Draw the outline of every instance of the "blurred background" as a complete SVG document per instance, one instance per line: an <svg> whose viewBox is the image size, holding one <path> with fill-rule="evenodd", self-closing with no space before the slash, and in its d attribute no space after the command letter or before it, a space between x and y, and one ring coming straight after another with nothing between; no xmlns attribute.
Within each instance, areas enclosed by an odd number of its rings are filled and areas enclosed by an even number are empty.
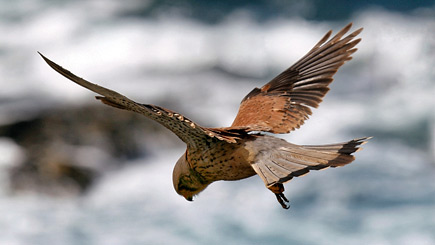
<svg viewBox="0 0 435 245"><path fill-rule="evenodd" d="M435 244L435 1L327 1L315 0L303 1L265 0L243 1L92 0L88 1L57 0L0 0L0 239L2 244L308 244ZM255 87L260 87L305 54L328 30L338 31L349 22L354 22L353 30L364 27L355 57L340 69L324 101L302 128L282 137L295 144L320 144L340 142L366 136L375 136L356 156L357 160L349 166L311 173L286 184L286 194L292 205L291 210L283 210L258 176L236 182L215 182L190 204L175 193L172 184L172 167L185 150L184 144L164 128L141 116L107 107L94 100L94 94L65 79L48 67L38 55L38 51L80 76L118 91L139 102L155 104L177 111L207 127L229 126L237 112L241 99Z"/></svg>

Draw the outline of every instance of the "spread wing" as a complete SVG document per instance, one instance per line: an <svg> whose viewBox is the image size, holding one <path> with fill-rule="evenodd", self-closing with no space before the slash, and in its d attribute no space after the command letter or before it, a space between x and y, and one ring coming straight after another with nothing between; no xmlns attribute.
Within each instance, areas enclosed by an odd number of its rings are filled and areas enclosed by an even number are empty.
<svg viewBox="0 0 435 245"><path fill-rule="evenodd" d="M231 127L236 128L244 128L248 131L262 131L276 133L287 133L301 126L304 122L312 113L310 107L317 108L322 99L329 89L328 86L333 80L333 76L344 63L352 58L351 56L357 49L353 47L359 43L361 39L353 39L362 31L362 27L345 37L342 37L351 29L352 23L350 23L328 41L332 31L330 31L302 58L289 68L280 74L261 88L256 88L249 93L242 101L237 115Z"/></svg>
<svg viewBox="0 0 435 245"><path fill-rule="evenodd" d="M213 138L231 143L235 143L238 138L239 134L237 130L229 130L206 128L202 127L180 114L175 112L158 106L147 104L140 104L116 92L85 80L77 76L53 62L40 53L38 52L51 68L70 80L102 96L96 96L96 98L105 104L121 109L129 110L143 115L161 124L176 134L179 138L192 147L201 147Z"/></svg>

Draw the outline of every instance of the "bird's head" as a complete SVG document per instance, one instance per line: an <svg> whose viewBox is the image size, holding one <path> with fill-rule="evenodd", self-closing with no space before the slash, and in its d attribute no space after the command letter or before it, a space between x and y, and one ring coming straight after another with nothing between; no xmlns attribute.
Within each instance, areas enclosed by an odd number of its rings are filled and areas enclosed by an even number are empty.
<svg viewBox="0 0 435 245"><path fill-rule="evenodd" d="M193 197L198 194L202 191L208 186L209 182L205 181L199 174L199 173L192 169L186 159L186 154L183 154L177 162L174 168L173 173L173 184L175 189L178 194L182 196L189 201L193 201Z"/></svg>

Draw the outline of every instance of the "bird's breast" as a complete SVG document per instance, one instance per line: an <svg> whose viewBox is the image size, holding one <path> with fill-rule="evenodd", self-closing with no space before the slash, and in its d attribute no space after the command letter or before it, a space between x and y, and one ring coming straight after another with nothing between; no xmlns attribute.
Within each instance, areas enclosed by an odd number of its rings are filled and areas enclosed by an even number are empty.
<svg viewBox="0 0 435 245"><path fill-rule="evenodd" d="M251 166L250 153L245 147L244 142L234 143L229 143L221 141L210 143L210 146L205 149L188 149L187 154L187 159L192 168L197 172L205 179L211 182L219 180L237 180L246 178L256 174L254 170Z"/></svg>

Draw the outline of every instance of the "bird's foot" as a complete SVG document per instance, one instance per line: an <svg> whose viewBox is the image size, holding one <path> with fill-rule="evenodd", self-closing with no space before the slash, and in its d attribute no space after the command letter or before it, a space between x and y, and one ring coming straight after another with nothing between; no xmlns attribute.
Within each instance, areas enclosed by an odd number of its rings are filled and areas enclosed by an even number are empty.
<svg viewBox="0 0 435 245"><path fill-rule="evenodd" d="M290 207L289 201L285 196L283 193L276 194L275 192L276 197L278 201L284 209L289 209Z"/></svg>
<svg viewBox="0 0 435 245"><path fill-rule="evenodd" d="M289 201L285 196L283 192L284 192L284 188L283 184L279 183L273 185L268 187L268 189L272 191L275 194L278 201L284 209L289 209L290 207Z"/></svg>

